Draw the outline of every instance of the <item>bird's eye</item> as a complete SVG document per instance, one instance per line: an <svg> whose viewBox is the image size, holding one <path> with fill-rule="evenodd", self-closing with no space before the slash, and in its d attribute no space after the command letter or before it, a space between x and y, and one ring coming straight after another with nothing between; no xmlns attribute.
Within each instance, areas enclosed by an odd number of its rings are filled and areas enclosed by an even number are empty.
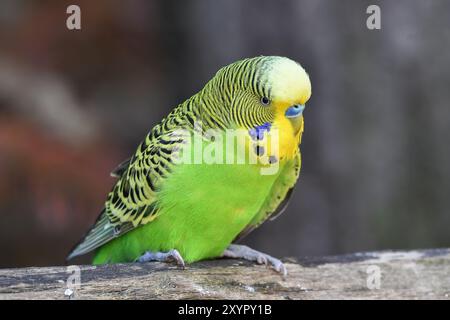
<svg viewBox="0 0 450 320"><path fill-rule="evenodd" d="M261 104L265 105L265 106L269 105L270 101L271 100L267 97L262 97L261 100Z"/></svg>

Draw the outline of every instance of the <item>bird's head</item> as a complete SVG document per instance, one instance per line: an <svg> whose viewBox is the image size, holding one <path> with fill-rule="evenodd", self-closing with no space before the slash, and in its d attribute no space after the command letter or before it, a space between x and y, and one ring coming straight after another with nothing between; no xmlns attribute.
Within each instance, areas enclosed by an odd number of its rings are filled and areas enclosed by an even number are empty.
<svg viewBox="0 0 450 320"><path fill-rule="evenodd" d="M261 104L273 114L273 123L277 126L286 131L291 131L287 126L292 126L292 134L297 135L303 127L303 112L306 103L309 99L311 95L311 83L308 75L300 64L290 59L283 57L267 57L259 69L260 79L262 85L260 89L263 92L258 92L261 96L260 100Z"/></svg>
<svg viewBox="0 0 450 320"><path fill-rule="evenodd" d="M227 118L239 126L251 129L261 126L268 126L279 130L281 152L289 156L297 149L303 129L303 110L311 95L311 83L308 75L300 64L288 58L275 56L260 56L239 61L220 69L213 81L217 96L220 96L221 103L229 107L223 109L223 118Z"/></svg>

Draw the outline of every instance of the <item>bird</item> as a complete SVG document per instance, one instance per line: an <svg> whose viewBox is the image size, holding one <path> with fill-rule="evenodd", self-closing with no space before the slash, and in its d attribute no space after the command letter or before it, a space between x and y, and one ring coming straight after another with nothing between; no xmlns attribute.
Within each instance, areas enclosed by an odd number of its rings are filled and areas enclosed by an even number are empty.
<svg viewBox="0 0 450 320"><path fill-rule="evenodd" d="M310 77L301 64L287 57L275 56L258 56L240 60L223 67L195 94L177 106L149 131L130 158L120 164L111 174L117 180L108 195L100 215L84 237L68 255L68 259L94 251L93 264L158 261L175 263L181 267L197 261L224 257L247 260L268 266L285 276L288 272L281 260L241 244L240 240L263 223L280 215L286 208L300 174L301 162L300 146L304 127L303 110L311 95ZM232 148L225 147L225 140L236 143Z"/></svg>

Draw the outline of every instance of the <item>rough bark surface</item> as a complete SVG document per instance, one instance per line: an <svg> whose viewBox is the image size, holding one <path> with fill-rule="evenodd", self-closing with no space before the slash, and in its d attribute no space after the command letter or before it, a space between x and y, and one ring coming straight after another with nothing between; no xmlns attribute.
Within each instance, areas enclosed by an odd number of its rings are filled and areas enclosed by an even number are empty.
<svg viewBox="0 0 450 320"><path fill-rule="evenodd" d="M450 299L450 249L432 249L428 250L413 251L358 253L348 255L316 258L284 259L289 274L285 279L268 268L237 260L218 260L195 263L182 270L174 266L161 263L121 264L98 266L80 266L80 287L67 287L67 283L73 283L69 277L76 274L65 266L0 270L0 299ZM378 270L381 276L377 282Z"/></svg>

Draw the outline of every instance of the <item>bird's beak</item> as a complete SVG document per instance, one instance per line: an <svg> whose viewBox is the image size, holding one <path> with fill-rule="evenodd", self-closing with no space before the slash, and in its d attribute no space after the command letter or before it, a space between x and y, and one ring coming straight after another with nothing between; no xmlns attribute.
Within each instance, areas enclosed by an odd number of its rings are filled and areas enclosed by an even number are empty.
<svg viewBox="0 0 450 320"><path fill-rule="evenodd" d="M285 114L286 118L288 118L292 124L294 131L294 135L297 135L302 128L303 126L303 118L302 116L305 105L303 105L297 104L290 107L286 110Z"/></svg>

